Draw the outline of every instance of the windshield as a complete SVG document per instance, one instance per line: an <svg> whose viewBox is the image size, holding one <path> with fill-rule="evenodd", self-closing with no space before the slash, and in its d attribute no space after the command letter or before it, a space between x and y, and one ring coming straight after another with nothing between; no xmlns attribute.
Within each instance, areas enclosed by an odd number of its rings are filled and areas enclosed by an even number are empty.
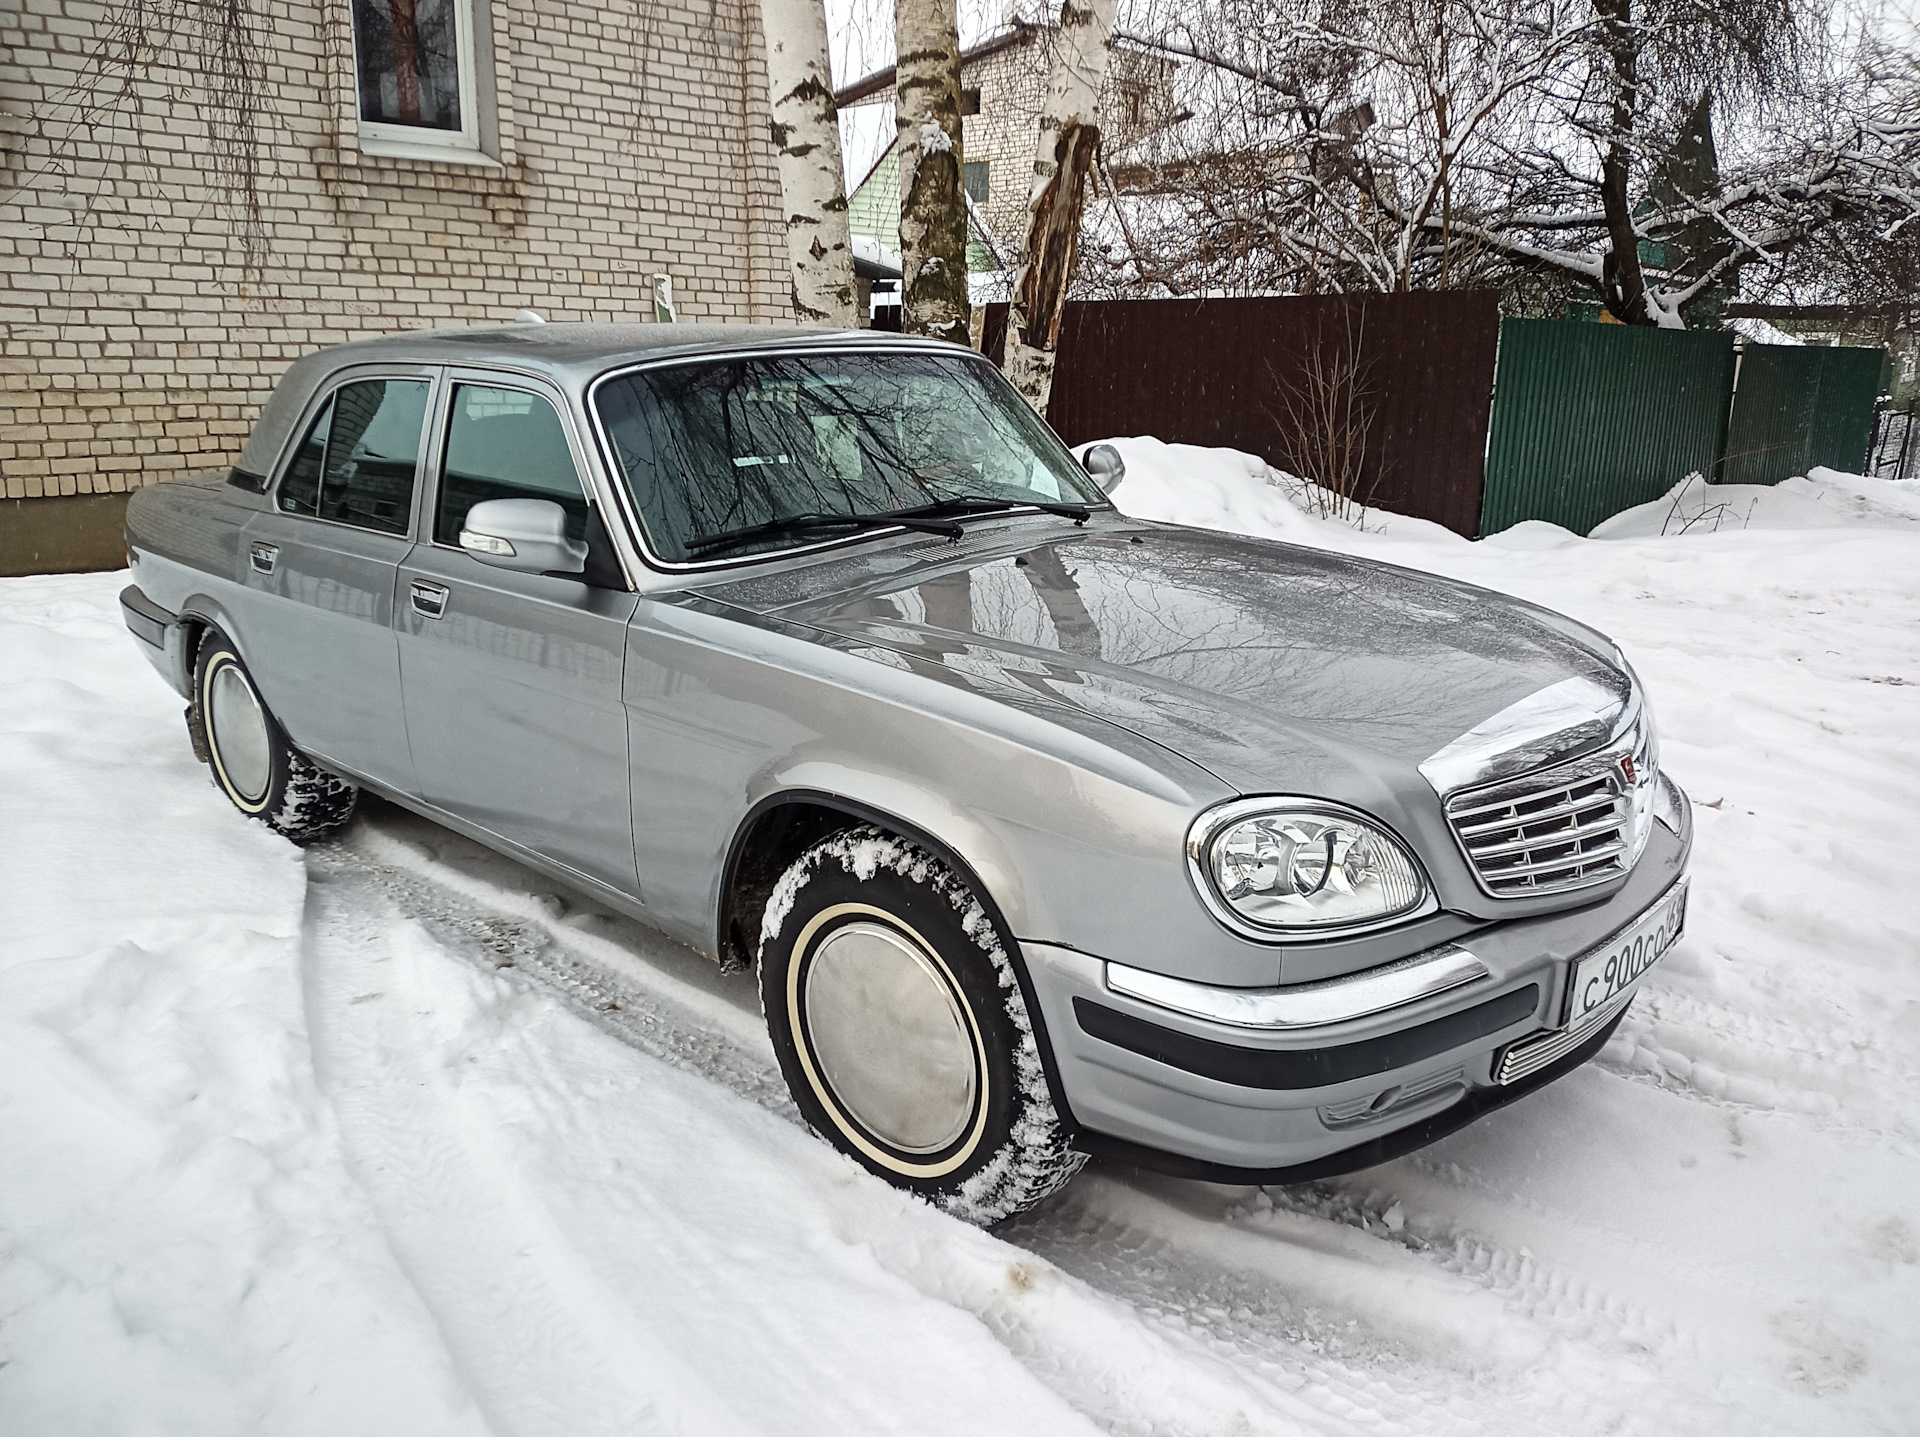
<svg viewBox="0 0 1920 1437"><path fill-rule="evenodd" d="M1103 504L1100 489L1012 389L978 361L927 353L761 356L642 371L614 378L599 388L596 404L655 554L672 563L708 557L691 540L805 515L892 513L965 497L1024 503ZM839 536L833 529L800 529L755 536L727 552L734 555L800 546Z"/></svg>

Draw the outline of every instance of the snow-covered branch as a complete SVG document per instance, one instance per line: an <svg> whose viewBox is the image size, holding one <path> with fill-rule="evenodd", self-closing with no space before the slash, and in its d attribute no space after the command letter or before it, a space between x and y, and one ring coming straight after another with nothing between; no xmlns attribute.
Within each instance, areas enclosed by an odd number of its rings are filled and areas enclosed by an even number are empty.
<svg viewBox="0 0 1920 1437"><path fill-rule="evenodd" d="M1681 324L1689 308L1781 270L1811 237L1858 224L1887 244L1920 234L1920 68L1910 56L1836 52L1805 0L1322 0L1136 0L1121 37L1180 62L1186 124L1125 156L1108 208L1125 209L1125 244L1090 253L1083 281L1123 293L1130 282L1189 292L1313 291L1497 284L1546 297L1589 293L1627 322Z"/></svg>

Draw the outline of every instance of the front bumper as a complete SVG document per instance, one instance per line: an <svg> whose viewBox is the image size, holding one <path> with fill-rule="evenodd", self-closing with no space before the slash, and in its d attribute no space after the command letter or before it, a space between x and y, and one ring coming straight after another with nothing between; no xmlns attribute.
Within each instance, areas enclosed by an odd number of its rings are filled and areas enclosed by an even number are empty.
<svg viewBox="0 0 1920 1437"><path fill-rule="evenodd" d="M1624 1014L1625 1002L1595 1023L1593 1031L1552 1049L1551 1061L1504 1085L1496 1077L1501 1056L1512 1045L1553 1033L1564 1011L1568 976L1574 960L1633 923L1683 879L1693 838L1689 806L1678 788L1663 778L1669 798L1638 865L1619 893L1586 907L1490 926L1457 940L1487 970L1481 978L1380 1011L1298 1029L1249 1029L1150 1003L1107 982L1107 965L1093 956L1042 942L1020 945L1050 1043L1056 1081L1085 1147L1146 1166L1223 1181L1300 1181L1373 1165L1425 1144L1575 1068L1601 1048Z"/></svg>

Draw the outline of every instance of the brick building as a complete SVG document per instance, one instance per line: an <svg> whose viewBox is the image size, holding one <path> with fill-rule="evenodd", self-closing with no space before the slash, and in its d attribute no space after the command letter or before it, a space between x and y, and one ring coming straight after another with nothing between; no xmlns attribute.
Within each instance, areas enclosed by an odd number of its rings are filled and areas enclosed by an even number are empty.
<svg viewBox="0 0 1920 1437"><path fill-rule="evenodd" d="M71 547L71 530L115 545L126 490L232 462L269 388L292 359L319 346L398 329L505 320L528 308L550 319L653 320L656 275L668 275L680 320L783 320L790 315L758 13L752 0L659 0L619 7L583 0L199 0L140 6L128 0L15 0L0 12L0 267L6 275L0 315L0 571L34 567L33 546Z"/></svg>

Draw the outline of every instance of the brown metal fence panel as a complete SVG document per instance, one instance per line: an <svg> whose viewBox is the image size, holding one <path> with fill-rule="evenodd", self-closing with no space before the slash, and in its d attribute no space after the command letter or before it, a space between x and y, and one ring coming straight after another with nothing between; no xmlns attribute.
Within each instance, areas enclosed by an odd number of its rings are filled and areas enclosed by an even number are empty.
<svg viewBox="0 0 1920 1437"><path fill-rule="evenodd" d="M1379 295L1070 302L1066 307L1048 419L1070 445L1108 437L1151 435L1168 442L1229 447L1259 455L1277 467L1316 478L1315 465L1350 468L1356 497L1379 507L1435 521L1469 538L1479 531L1482 479L1499 325L1496 294L1478 291ZM1006 305L987 307L984 348L998 360L1005 337Z"/></svg>

